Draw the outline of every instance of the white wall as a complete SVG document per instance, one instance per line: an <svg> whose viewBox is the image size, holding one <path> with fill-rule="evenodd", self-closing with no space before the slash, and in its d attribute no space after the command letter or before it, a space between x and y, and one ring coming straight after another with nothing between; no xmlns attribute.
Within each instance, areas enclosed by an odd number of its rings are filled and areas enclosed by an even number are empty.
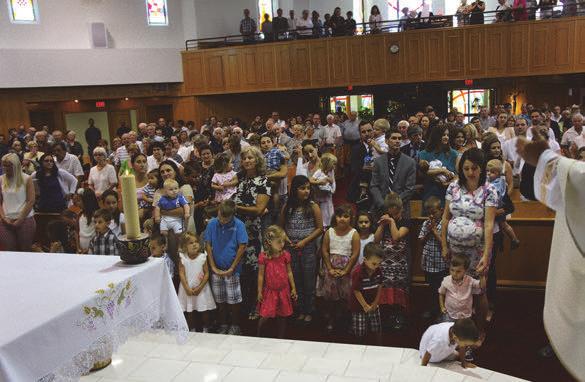
<svg viewBox="0 0 585 382"><path fill-rule="evenodd" d="M181 82L182 76L180 50L184 45L185 35L195 32L194 0L168 0L169 26L147 26L146 8L144 0L38 0L39 24L14 24L10 22L6 1L0 1L0 81L0 87L30 87ZM104 22L108 31L109 49L95 49L91 48L90 27L91 22ZM183 16L187 22L183 24Z"/></svg>
<svg viewBox="0 0 585 382"><path fill-rule="evenodd" d="M195 0L196 26L198 38L216 37L239 34L239 28L240 22L243 17L243 9L248 8L252 18L258 20L258 3L254 0Z"/></svg>

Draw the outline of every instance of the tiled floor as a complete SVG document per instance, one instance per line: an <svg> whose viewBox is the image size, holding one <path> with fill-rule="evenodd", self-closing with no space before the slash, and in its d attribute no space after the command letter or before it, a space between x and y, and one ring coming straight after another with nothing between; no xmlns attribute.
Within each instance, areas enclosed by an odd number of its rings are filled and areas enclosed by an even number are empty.
<svg viewBox="0 0 585 382"><path fill-rule="evenodd" d="M80 380L84 382L154 381L195 382L235 381L274 382L383 382L466 382L486 380L491 382L520 381L519 379L482 368L464 369L457 363L449 363L421 368L418 352L414 349L368 346L260 338L212 334L190 333L188 343L178 346L173 338L160 332L142 334L130 340L117 351L110 366Z"/></svg>

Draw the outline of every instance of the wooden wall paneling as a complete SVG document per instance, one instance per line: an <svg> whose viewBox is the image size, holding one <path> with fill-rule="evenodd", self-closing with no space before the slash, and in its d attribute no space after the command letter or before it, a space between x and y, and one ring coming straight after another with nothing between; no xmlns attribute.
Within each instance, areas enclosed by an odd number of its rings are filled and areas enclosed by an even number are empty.
<svg viewBox="0 0 585 382"><path fill-rule="evenodd" d="M228 91L236 91L242 89L240 84L241 60L242 62L241 56L243 52L248 49L239 47L227 50L225 57L223 61L224 66L225 90ZM251 50L255 52L255 49Z"/></svg>
<svg viewBox="0 0 585 382"><path fill-rule="evenodd" d="M426 34L425 56L428 60L427 65L427 79L432 81L435 80L441 80L446 77L445 64L444 35L443 31L437 31L437 33L430 34Z"/></svg>
<svg viewBox="0 0 585 382"><path fill-rule="evenodd" d="M255 89L262 88L260 79L262 72L261 70L262 68L261 62L262 58L257 49L247 49L241 52L241 88L244 90L251 90Z"/></svg>
<svg viewBox="0 0 585 382"><path fill-rule="evenodd" d="M456 28L454 29L446 29L443 33L445 37L445 74L448 79L462 79L465 75L465 44L463 34L464 30Z"/></svg>
<svg viewBox="0 0 585 382"><path fill-rule="evenodd" d="M310 79L311 87L329 87L330 83L329 80L330 76L328 62L328 49L326 40L315 40L310 42Z"/></svg>
<svg viewBox="0 0 585 382"><path fill-rule="evenodd" d="M184 81L184 92L188 94L195 94L204 92L206 79L205 80L204 61L204 56L203 52L199 52L183 52L182 57Z"/></svg>
<svg viewBox="0 0 585 382"><path fill-rule="evenodd" d="M363 39L365 46L366 79L367 83L376 84L383 83L385 79L386 57L390 54L385 45L385 40L384 36L380 34L381 35L375 35L364 37Z"/></svg>
<svg viewBox="0 0 585 382"><path fill-rule="evenodd" d="M409 31L404 33L405 35L405 47L400 51L404 53L405 79L408 82L422 81L426 79L426 70L425 65L426 57L424 57L425 47L425 32L421 31Z"/></svg>
<svg viewBox="0 0 585 382"><path fill-rule="evenodd" d="M4 98L0 97L0 133L4 134L6 138L9 128L16 128L20 125L30 126L29 114L25 103L22 99L14 98Z"/></svg>
<svg viewBox="0 0 585 382"><path fill-rule="evenodd" d="M327 39L329 63L330 83L331 86L347 86L349 82L348 67L348 49L347 45L348 39L342 38Z"/></svg>
<svg viewBox="0 0 585 382"><path fill-rule="evenodd" d="M489 77L503 76L507 74L507 64L509 52L509 40L510 38L508 24L499 24L491 27L489 31L485 33L486 69L486 76Z"/></svg>
<svg viewBox="0 0 585 382"><path fill-rule="evenodd" d="M585 35L585 19L580 18L573 21L575 25L574 30L575 30L573 38L575 42L574 67L575 72L585 72L585 38L581 38Z"/></svg>
<svg viewBox="0 0 585 382"><path fill-rule="evenodd" d="M225 83L224 66L224 60L225 52L222 50L218 51L213 51L205 52L204 64L206 81L205 91L210 93L215 92L220 92L226 89Z"/></svg>
<svg viewBox="0 0 585 382"><path fill-rule="evenodd" d="M509 24L509 33L510 43L508 53L508 74L520 74L525 75L529 73L529 42L529 22L520 22L518 23Z"/></svg>
<svg viewBox="0 0 585 382"><path fill-rule="evenodd" d="M404 33L393 33L389 34L384 34L384 40L386 59L385 64L386 83L395 83L404 81L405 66L404 61L406 45L405 44ZM390 53L389 49L392 45L396 45L400 48L398 53Z"/></svg>
<svg viewBox="0 0 585 382"><path fill-rule="evenodd" d="M290 88L292 85L292 71L291 58L290 47L289 43L279 43L274 46L274 51L276 74L276 84L278 88Z"/></svg>
<svg viewBox="0 0 585 382"><path fill-rule="evenodd" d="M530 49L530 71L536 73L547 72L552 64L551 56L554 52L548 48L550 48L549 41L553 39L554 32L552 32L550 23L541 24L539 23L530 24L530 38L531 42Z"/></svg>
<svg viewBox="0 0 585 382"><path fill-rule="evenodd" d="M575 51L575 20L571 20L571 22L568 22L564 21L557 21L554 25L554 34L553 47L551 47L551 51L553 62L553 68L554 72L569 72L573 68L573 64ZM583 35L579 35L579 40L581 40Z"/></svg>
<svg viewBox="0 0 585 382"><path fill-rule="evenodd" d="M485 40L484 35L486 31L486 27L470 27L465 30L465 50L464 52L466 59L465 73L467 77L483 77L485 74L485 64L486 62L485 57L486 53L485 48Z"/></svg>
<svg viewBox="0 0 585 382"><path fill-rule="evenodd" d="M196 121L197 126L199 126L197 120L195 96L187 96L185 97L176 97L173 107L173 120L177 121L177 120L181 119L186 122L190 120Z"/></svg>
<svg viewBox="0 0 585 382"><path fill-rule="evenodd" d="M297 41L291 44L291 60L292 88L305 88L311 86L311 81L310 64L311 66L310 57L310 41Z"/></svg>
<svg viewBox="0 0 585 382"><path fill-rule="evenodd" d="M348 53L347 57L348 63L348 75L349 85L359 85L367 83L366 79L365 46L363 37L353 37L347 38L348 42Z"/></svg>
<svg viewBox="0 0 585 382"><path fill-rule="evenodd" d="M258 62L257 71L258 86L261 88L277 88L276 79L274 50L272 46L267 46L265 47L260 47L256 50L257 56L256 62Z"/></svg>

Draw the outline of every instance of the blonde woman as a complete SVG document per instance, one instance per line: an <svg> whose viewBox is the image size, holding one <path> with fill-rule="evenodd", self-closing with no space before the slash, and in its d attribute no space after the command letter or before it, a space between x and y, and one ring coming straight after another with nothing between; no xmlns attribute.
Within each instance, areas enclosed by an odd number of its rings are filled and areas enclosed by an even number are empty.
<svg viewBox="0 0 585 382"><path fill-rule="evenodd" d="M0 246L3 250L12 251L30 251L35 234L36 228L36 224L33 215L33 207L35 203L35 191L32 179L29 175L23 173L18 155L14 153L3 155L1 162L3 173L0 177L0 235L1 241Z"/></svg>

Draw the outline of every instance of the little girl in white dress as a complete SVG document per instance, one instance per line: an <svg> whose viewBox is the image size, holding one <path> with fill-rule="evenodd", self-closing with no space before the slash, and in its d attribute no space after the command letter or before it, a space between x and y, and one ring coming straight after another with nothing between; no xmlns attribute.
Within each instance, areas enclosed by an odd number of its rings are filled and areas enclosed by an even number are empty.
<svg viewBox="0 0 585 382"><path fill-rule="evenodd" d="M191 331L195 331L195 312L202 312L203 332L209 332L209 310L214 310L216 306L209 283L209 273L206 254L201 251L202 247L196 235L190 232L185 232L182 236L180 241L179 266L180 285L178 295L179 301L184 312Z"/></svg>

